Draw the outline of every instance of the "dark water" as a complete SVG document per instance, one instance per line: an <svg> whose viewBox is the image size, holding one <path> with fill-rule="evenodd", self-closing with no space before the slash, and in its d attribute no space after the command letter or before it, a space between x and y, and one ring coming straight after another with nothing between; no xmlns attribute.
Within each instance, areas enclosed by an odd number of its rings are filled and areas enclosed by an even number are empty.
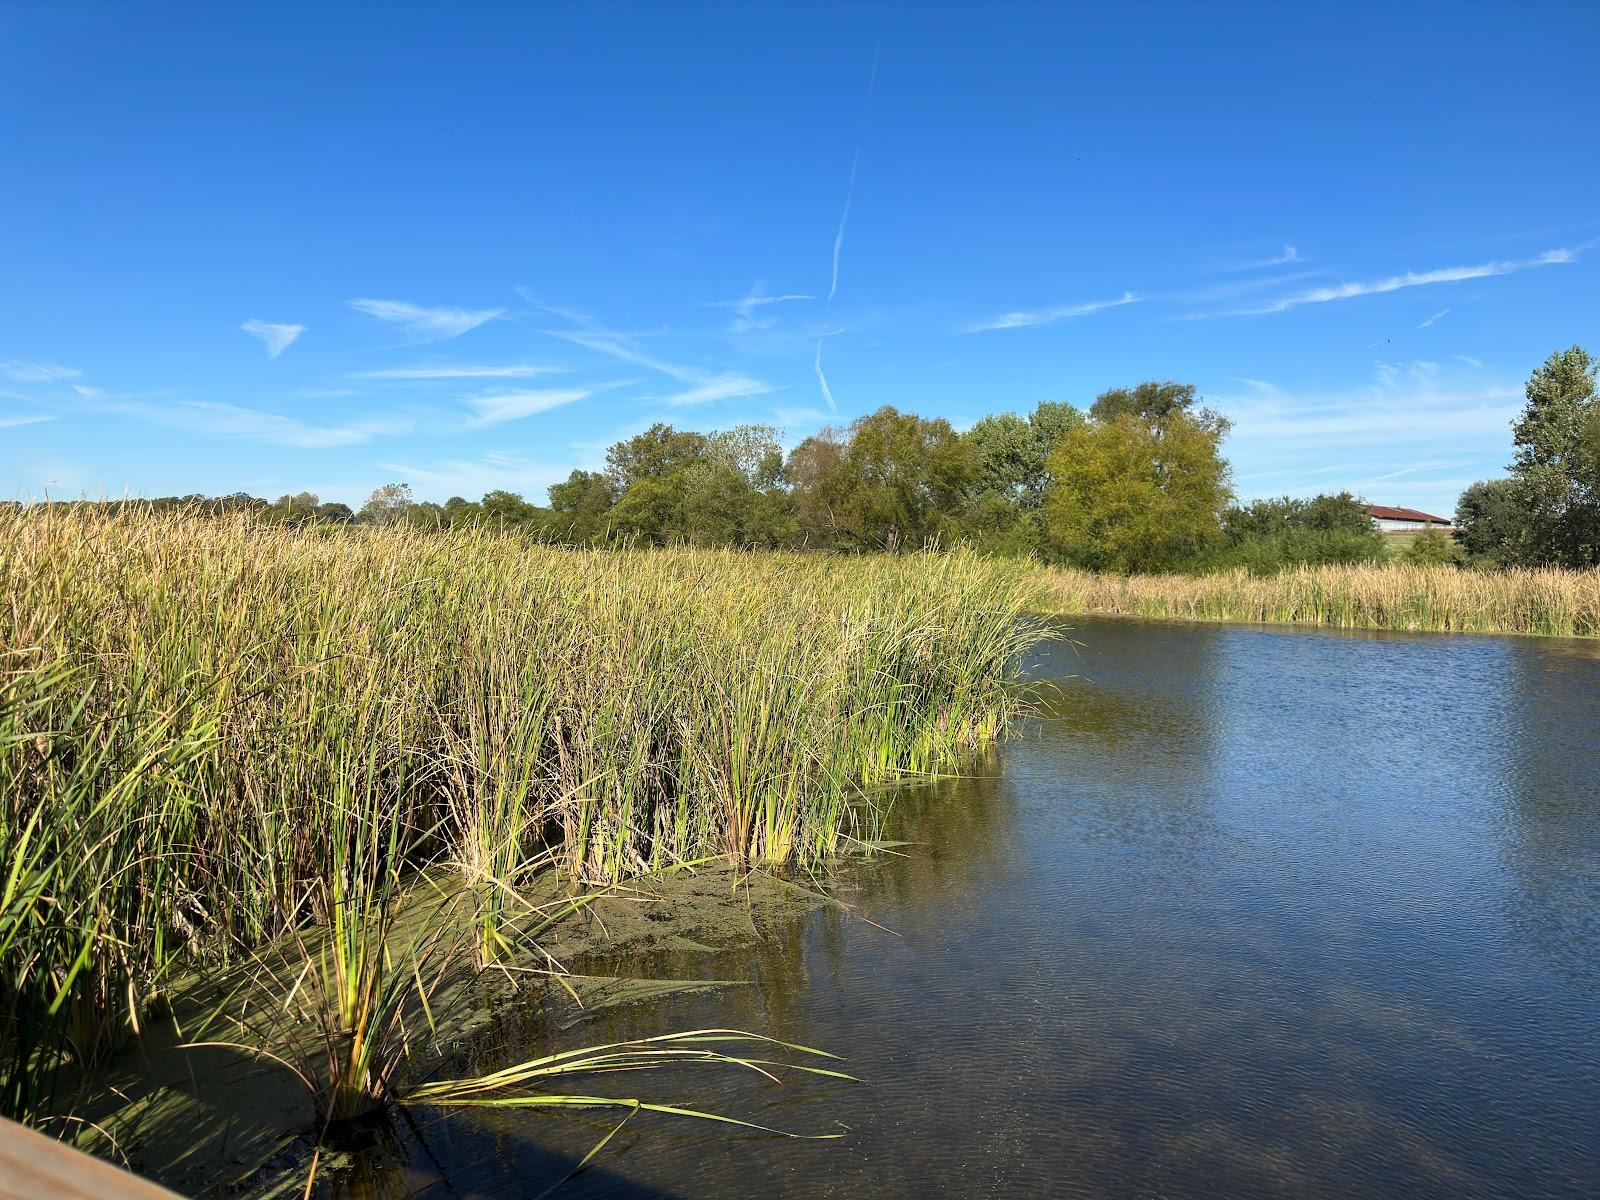
<svg viewBox="0 0 1600 1200"><path fill-rule="evenodd" d="M642 964L640 972L749 980L747 987L633 1005L578 1031L583 1042L710 1024L753 1028L844 1053L865 1084L802 1082L783 1088L706 1069L662 1083L660 1091L791 1130L851 1129L841 1142L789 1142L648 1116L637 1119L560 1196L1593 1197L1600 1194L1600 643L1258 630L1212 626L1086 622L1037 664L1062 689L1045 716L999 753L988 777L907 792L897 812L908 855L864 869L848 890L869 921L825 912L797 919L780 941L752 950ZM528 1197L554 1182L597 1135L592 1127L526 1114L428 1116L345 1185L353 1196Z"/></svg>

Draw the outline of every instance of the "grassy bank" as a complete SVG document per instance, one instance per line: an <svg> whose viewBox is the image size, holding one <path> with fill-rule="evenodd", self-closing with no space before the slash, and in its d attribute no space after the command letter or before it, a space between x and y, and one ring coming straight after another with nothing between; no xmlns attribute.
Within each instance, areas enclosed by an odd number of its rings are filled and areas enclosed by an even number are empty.
<svg viewBox="0 0 1600 1200"><path fill-rule="evenodd" d="M518 901L518 883L550 863L577 887L705 860L775 866L814 864L872 834L875 815L866 788L900 774L928 772L1000 731L1018 703L1011 676L1019 655L1038 635L1039 581L968 555L854 559L715 551L570 552L476 529L429 535L382 529L273 529L241 521L0 509L0 881L0 1034L7 1112L42 1121L63 1105L59 1090L140 1028L180 971L248 956L271 944L303 978L294 1001L325 1041L318 1101L331 1121L392 1092L405 1039L434 1024L423 983L459 951L484 968L550 916ZM459 882L445 909L456 924L393 947L398 898L422 873Z"/></svg>
<svg viewBox="0 0 1600 1200"><path fill-rule="evenodd" d="M1451 566L1390 565L1303 567L1264 577L1239 571L1197 576L1106 576L1074 571L1051 571L1058 611L1069 614L1099 614L1194 620L1312 624L1350 628L1585 636L1600 635L1600 571L1535 570L1465 571Z"/></svg>

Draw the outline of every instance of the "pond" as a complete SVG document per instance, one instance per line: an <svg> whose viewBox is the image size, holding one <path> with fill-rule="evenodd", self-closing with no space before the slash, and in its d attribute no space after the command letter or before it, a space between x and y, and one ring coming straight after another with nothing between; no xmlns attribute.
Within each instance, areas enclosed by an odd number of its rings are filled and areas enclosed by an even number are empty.
<svg viewBox="0 0 1600 1200"><path fill-rule="evenodd" d="M758 946L718 953L679 951L612 966L619 973L738 982L609 1008L571 1034L585 1043L707 1025L744 1027L842 1053L863 1084L808 1080L784 1087L706 1067L650 1085L655 1092L790 1130L849 1129L842 1141L789 1141L660 1117L638 1117L559 1195L575 1197L899 1197L1037 1195L1084 1197L1591 1197L1600 1192L1600 643L1552 640L1357 633L1083 620L1033 664L1052 688L1040 715L967 778L901 792L891 833L913 844L849 873L840 892L855 910L800 913ZM424 1113L338 1179L337 1193L354 1197L531 1197L558 1180L605 1128L520 1113ZM532 1015L524 1044L509 1019L505 1062L536 1053L547 1032Z"/></svg>

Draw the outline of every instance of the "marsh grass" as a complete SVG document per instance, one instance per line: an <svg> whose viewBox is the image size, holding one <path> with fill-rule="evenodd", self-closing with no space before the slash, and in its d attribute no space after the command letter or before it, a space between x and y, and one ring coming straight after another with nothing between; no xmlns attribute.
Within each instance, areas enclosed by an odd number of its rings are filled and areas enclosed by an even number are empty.
<svg viewBox="0 0 1600 1200"><path fill-rule="evenodd" d="M1051 571L1058 611L1068 614L1103 614L1191 620L1310 624L1340 627L1424 631L1529 634L1572 637L1600 635L1600 570L1523 569L1478 572L1445 565L1366 564L1296 568L1265 577L1237 571L1197 576L1111 576L1072 571Z"/></svg>
<svg viewBox="0 0 1600 1200"><path fill-rule="evenodd" d="M998 733L1023 703L1013 678L1020 655L1043 635L1038 576L962 554L850 559L698 550L592 551L554 548L483 530L271 529L242 520L12 508L0 510L0 844L1 1046L6 1060L5 1110L31 1120L65 1103L51 1085L64 1062L81 1081L164 1004L176 981L291 947L283 1004L323 1043L309 1080L325 1120L341 1119L395 1099L399 1066L439 1017L430 1004L449 971L503 968L545 919L520 897L520 885L545 863L563 873L576 904L587 889L711 859L747 866L812 869L877 834L876 785L937 769ZM396 940L400 893L439 877L452 880L437 923ZM700 1058L736 1061L710 1043L694 1044Z"/></svg>

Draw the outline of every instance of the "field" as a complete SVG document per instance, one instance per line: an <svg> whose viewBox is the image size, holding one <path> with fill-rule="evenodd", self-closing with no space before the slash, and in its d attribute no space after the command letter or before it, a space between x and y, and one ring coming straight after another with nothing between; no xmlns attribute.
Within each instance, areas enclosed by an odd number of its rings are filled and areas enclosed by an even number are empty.
<svg viewBox="0 0 1600 1200"><path fill-rule="evenodd" d="M779 870L813 866L869 843L877 825L873 786L946 766L967 748L998 736L1021 702L1014 675L1020 655L1043 634L1044 590L1037 575L963 554L860 559L721 551L573 552L485 531L277 530L240 520L130 514L106 516L37 508L0 510L0 795L6 808L0 836L0 1040L6 1089L0 1111L43 1125L62 1121L93 1083L94 1068L168 1007L177 979L245 963L283 982L282 1008L320 1048L294 1061L330 1124L399 1098L407 1056L436 1024L433 984L466 963L479 971L524 953L553 910L521 897L534 872L567 880L558 904L569 907L620 879L711 861ZM721 1059L714 1039L609 1052L645 1066L685 1054ZM423 882L440 897L437 918L408 926L400 915ZM547 1064L497 1081L528 1103ZM433 1103L467 1102L435 1081L413 1095Z"/></svg>
<svg viewBox="0 0 1600 1200"><path fill-rule="evenodd" d="M1376 565L1302 567L1271 576L1254 576L1242 571L1196 576L1111 576L1064 570L1050 572L1058 611L1068 614L1099 614L1192 620L1284 623L1399 630L1585 636L1600 635L1600 570L1578 571L1554 570L1469 571L1452 566Z"/></svg>

